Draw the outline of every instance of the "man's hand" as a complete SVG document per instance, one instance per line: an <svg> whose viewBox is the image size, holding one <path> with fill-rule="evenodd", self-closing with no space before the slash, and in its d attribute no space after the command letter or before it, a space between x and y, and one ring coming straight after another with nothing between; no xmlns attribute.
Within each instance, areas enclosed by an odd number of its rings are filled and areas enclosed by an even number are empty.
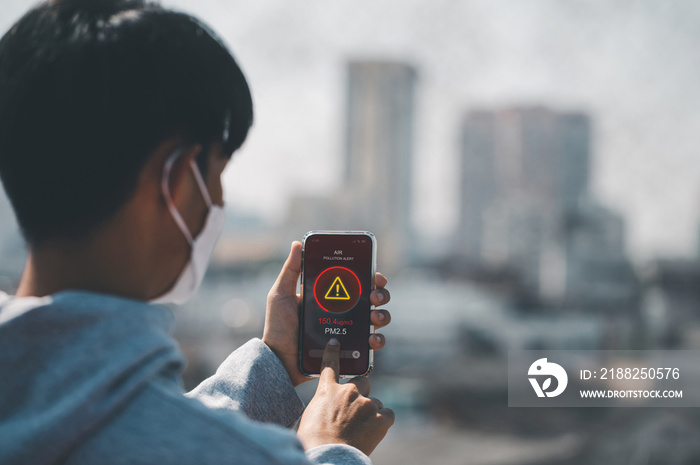
<svg viewBox="0 0 700 465"><path fill-rule="evenodd" d="M394 412L386 407L377 399L368 397L370 390L370 381L364 376L357 377L342 385L338 383L340 359L340 343L333 337L326 347L323 358L321 375L316 393L301 417L297 434L306 450L320 445L341 443L353 446L368 455L376 448L394 422Z"/></svg>
<svg viewBox="0 0 700 465"><path fill-rule="evenodd" d="M268 295L265 324L263 334L263 341L280 359L287 371L294 386L310 380L299 371L297 361L299 321L298 317L300 298L296 291L301 268L301 243L296 241L292 243L290 254ZM390 299L389 291L385 287L388 280L378 272L374 279L376 288L371 292L370 300L373 305L378 306L388 303ZM390 323L392 317L388 311L383 309L371 311L371 323L378 329ZM385 345L385 337L381 334L374 334L369 337L369 344L372 349L379 350Z"/></svg>

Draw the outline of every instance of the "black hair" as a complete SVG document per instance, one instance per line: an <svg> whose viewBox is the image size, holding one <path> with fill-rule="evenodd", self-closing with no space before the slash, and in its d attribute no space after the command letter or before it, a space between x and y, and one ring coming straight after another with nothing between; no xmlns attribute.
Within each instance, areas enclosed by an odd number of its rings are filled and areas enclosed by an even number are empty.
<svg viewBox="0 0 700 465"><path fill-rule="evenodd" d="M50 239L81 239L118 211L134 192L139 175L153 150L166 139L177 136L206 147L215 142L222 142L227 157L241 146L252 123L252 99L244 75L225 45L213 32L194 17L142 0L55 0L44 2L27 12L0 40L0 175L26 240L33 246Z"/></svg>

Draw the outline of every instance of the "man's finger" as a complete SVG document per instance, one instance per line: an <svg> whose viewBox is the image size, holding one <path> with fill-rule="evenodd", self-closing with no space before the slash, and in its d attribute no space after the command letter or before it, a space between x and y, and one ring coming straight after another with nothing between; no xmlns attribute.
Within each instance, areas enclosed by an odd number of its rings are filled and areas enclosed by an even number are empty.
<svg viewBox="0 0 700 465"><path fill-rule="evenodd" d="M294 241L291 246L290 254L285 262L273 288L277 290L278 294L286 296L296 295L297 284L301 270L301 243L297 241Z"/></svg>
<svg viewBox="0 0 700 465"><path fill-rule="evenodd" d="M325 348L321 365L321 370L319 386L323 384L333 383L337 384L339 380L340 362L340 342L335 338L331 338Z"/></svg>
<svg viewBox="0 0 700 465"><path fill-rule="evenodd" d="M360 394L366 397L370 394L371 385L369 379L365 376L358 376L347 382L352 383L356 385Z"/></svg>
<svg viewBox="0 0 700 465"><path fill-rule="evenodd" d="M391 316L390 312L384 309L380 309L378 310L373 310L371 313L371 321L376 330L387 325L391 322Z"/></svg>
<svg viewBox="0 0 700 465"><path fill-rule="evenodd" d="M390 301L390 292L385 288L379 288L372 291L370 297L371 303L376 306L384 305Z"/></svg>
<svg viewBox="0 0 700 465"><path fill-rule="evenodd" d="M381 416L381 418L391 426L395 421L395 415L394 411L388 408L384 407L379 409L379 413Z"/></svg>
<svg viewBox="0 0 700 465"><path fill-rule="evenodd" d="M382 288L386 286L388 282L387 278L383 275L381 273L377 272L375 275L375 284L376 288Z"/></svg>
<svg viewBox="0 0 700 465"><path fill-rule="evenodd" d="M374 350L381 350L384 346L386 342L386 339L384 335L379 333L376 333L369 336L369 343L370 347Z"/></svg>

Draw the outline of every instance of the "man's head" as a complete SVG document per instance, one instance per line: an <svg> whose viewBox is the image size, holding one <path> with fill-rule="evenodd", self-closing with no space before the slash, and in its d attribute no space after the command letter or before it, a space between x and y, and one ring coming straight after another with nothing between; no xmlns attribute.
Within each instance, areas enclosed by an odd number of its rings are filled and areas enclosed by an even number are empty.
<svg viewBox="0 0 700 465"><path fill-rule="evenodd" d="M226 160L242 145L252 121L252 100L244 76L226 47L209 29L193 17L141 0L57 0L42 3L23 16L0 41L0 176L14 208L23 234L32 247L49 241L82 240L104 224L133 198L145 169L165 143L202 148L196 160L206 180L212 155ZM160 168L167 154L161 154Z"/></svg>

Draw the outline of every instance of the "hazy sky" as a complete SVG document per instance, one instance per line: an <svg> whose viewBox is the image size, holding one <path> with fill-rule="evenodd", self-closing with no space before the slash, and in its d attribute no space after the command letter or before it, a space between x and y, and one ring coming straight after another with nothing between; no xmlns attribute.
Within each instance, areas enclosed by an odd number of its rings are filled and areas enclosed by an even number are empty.
<svg viewBox="0 0 700 465"><path fill-rule="evenodd" d="M341 180L345 85L344 64L349 57L389 58L411 62L418 70L415 147L415 224L423 233L448 234L456 224L457 175L459 123L462 114L471 108L523 104L541 104L591 112L595 126L593 192L600 201L622 212L627 220L630 249L638 259L658 254L687 254L695 251L700 225L700 3L696 0L671 1L619 0L418 0L312 0L168 0L163 3L197 14L226 39L250 80L256 107L256 123L249 139L225 175L228 203L282 221L290 195L330 192ZM0 25L5 30L33 1L1 0Z"/></svg>

